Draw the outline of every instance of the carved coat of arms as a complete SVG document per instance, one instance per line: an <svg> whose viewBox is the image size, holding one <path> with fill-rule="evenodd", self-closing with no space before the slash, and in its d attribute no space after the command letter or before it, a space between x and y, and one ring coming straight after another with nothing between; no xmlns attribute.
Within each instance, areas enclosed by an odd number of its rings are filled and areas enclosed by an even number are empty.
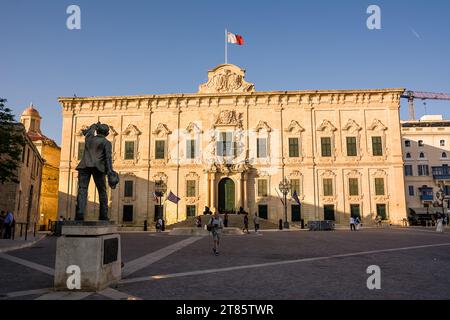
<svg viewBox="0 0 450 320"><path fill-rule="evenodd" d="M254 85L250 83L247 83L244 79L245 75L245 71L234 65L225 64L227 65L221 65L212 70L208 72L208 81L204 84L200 85L199 89L199 93L234 93L255 92Z"/></svg>

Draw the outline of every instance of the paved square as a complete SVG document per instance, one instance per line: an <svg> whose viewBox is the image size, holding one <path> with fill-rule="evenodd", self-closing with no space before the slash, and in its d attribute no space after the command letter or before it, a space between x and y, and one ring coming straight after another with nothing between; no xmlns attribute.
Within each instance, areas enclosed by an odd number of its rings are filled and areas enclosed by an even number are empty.
<svg viewBox="0 0 450 320"><path fill-rule="evenodd" d="M123 271L125 276L119 285L96 294L74 293L64 295L52 292L53 279L51 274L55 259L55 238L50 237L41 241L34 246L0 255L0 294L3 299L203 299L403 299L450 299L450 231L438 235L433 229L416 228L391 228L387 229L367 229L357 232L344 231L322 232L294 231L287 232L271 231L262 232L258 235L223 236L220 256L212 255L212 237L194 237L172 236L165 233L122 233L122 254L125 265ZM381 267L381 290L369 290L366 285L369 275L365 272L370 264Z"/></svg>

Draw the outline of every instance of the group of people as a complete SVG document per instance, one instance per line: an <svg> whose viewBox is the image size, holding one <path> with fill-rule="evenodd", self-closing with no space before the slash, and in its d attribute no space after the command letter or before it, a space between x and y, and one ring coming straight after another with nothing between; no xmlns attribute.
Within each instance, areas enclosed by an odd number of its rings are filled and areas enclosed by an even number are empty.
<svg viewBox="0 0 450 320"><path fill-rule="evenodd" d="M353 217L352 215L350 218L350 229L351 231L355 231L359 230L362 226L361 220L360 220L359 216Z"/></svg>
<svg viewBox="0 0 450 320"><path fill-rule="evenodd" d="M6 212L2 210L0 213L0 239L11 239L15 225L15 221L14 216L12 212Z"/></svg>

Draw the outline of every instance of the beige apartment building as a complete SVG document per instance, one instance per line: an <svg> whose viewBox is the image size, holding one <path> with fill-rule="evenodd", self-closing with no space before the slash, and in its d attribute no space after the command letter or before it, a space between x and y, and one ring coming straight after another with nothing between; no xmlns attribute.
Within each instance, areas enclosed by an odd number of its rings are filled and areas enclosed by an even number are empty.
<svg viewBox="0 0 450 320"><path fill-rule="evenodd" d="M405 191L408 211L418 213L429 213L443 210L440 208L434 208L432 203L436 201L436 193L440 188L441 183L447 196L450 196L450 170L448 166L450 165L450 120L443 120L442 115L427 115L416 121L401 121L402 131L405 168Z"/></svg>
<svg viewBox="0 0 450 320"><path fill-rule="evenodd" d="M109 190L110 218L120 224L130 226L142 226L145 220L152 222L160 213L169 224L200 214L208 207L222 212L244 210L275 222L285 217L279 183L285 178L292 183L287 205L287 220L293 222L329 219L346 225L351 214L358 215L368 224L379 214L397 224L406 216L404 185L402 143L399 113L401 89L297 91L256 91L255 86L244 79L245 71L235 65L225 64L210 70L206 82L200 85L197 93L125 96L59 98L63 114L63 122L59 190L59 213L67 217L74 217L77 191L77 165L84 149L82 129L98 121L110 125L109 140L113 143L113 166L122 179L116 190ZM91 180L87 215L90 220L98 216L98 198ZM155 192L161 185L167 186L160 208ZM166 199L170 191L181 199L177 203ZM292 197L295 191L299 197L300 205Z"/></svg>

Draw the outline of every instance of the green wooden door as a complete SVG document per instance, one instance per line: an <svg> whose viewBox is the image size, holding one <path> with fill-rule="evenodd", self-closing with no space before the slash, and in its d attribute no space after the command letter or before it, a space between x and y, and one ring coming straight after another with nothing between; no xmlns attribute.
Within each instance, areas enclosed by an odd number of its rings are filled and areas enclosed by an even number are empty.
<svg viewBox="0 0 450 320"><path fill-rule="evenodd" d="M334 205L324 205L324 220L336 221L335 220L335 212Z"/></svg>
<svg viewBox="0 0 450 320"><path fill-rule="evenodd" d="M292 217L291 221L294 222L300 222L301 220L301 209L300 205L291 205L291 211Z"/></svg>
<svg viewBox="0 0 450 320"><path fill-rule="evenodd" d="M230 212L235 210L235 186L234 181L228 178L224 178L226 179L222 179L219 183L219 204L218 208L220 212Z"/></svg>
<svg viewBox="0 0 450 320"><path fill-rule="evenodd" d="M268 219L268 206L266 205L258 205L258 216L263 219Z"/></svg>

